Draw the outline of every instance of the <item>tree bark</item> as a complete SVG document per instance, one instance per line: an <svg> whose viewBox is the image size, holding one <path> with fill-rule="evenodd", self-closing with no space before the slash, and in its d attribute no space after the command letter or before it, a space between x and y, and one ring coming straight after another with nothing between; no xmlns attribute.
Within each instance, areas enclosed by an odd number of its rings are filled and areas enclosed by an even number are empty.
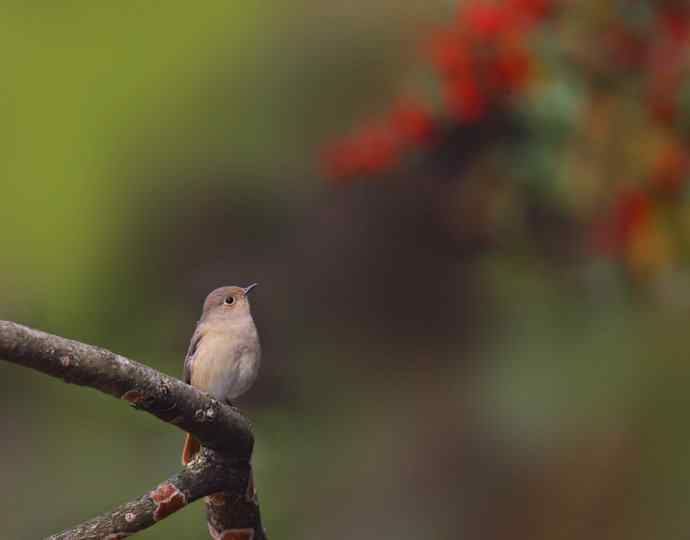
<svg viewBox="0 0 690 540"><path fill-rule="evenodd" d="M266 540L266 535L261 523L258 496L254 485L253 474L250 468L245 493L238 495L230 492L218 493L206 498L207 519L210 535L215 540Z"/></svg>

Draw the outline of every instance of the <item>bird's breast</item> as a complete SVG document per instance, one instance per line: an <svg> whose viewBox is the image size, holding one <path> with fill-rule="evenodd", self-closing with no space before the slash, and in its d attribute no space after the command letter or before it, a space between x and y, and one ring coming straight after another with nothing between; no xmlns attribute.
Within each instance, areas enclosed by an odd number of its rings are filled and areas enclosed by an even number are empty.
<svg viewBox="0 0 690 540"><path fill-rule="evenodd" d="M254 382L258 373L260 358L260 348L257 339L250 336L242 337L228 335L220 333L215 333L204 336L195 355L191 377L191 384L221 400L232 400L248 390Z"/></svg>

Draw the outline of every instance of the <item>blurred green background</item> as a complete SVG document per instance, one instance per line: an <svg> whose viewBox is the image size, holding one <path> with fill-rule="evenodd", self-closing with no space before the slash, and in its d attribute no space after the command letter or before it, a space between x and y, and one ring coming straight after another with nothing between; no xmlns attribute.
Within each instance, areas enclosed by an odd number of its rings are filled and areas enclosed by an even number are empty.
<svg viewBox="0 0 690 540"><path fill-rule="evenodd" d="M177 376L205 294L218 285L260 282L252 306L265 350L261 379L239 404L255 426L257 442L254 461L264 523L272 539L416 538L604 538L682 538L690 526L690 440L684 421L690 401L685 384L690 372L687 356L688 290L684 281L672 281L661 302L651 300L609 267L544 259L524 238L525 249L448 250L435 215L419 205L429 199L423 181L332 187L315 172L321 143L379 108L421 76L408 58L425 32L452 17L454 3L387 1L246 3L206 0L199 2L5 2L0 7L0 195L2 202L0 317L110 349ZM150 490L179 467L181 432L106 396L3 363L0 368L3 421L1 538L22 540L46 536ZM142 539L209 537L199 503L140 534ZM567 116L579 107L576 93L561 92L550 105Z"/></svg>

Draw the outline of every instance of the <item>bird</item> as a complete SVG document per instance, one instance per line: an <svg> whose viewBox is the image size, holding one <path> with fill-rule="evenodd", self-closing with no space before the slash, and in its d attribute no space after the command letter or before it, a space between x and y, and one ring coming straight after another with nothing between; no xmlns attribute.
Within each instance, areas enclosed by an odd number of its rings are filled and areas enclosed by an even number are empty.
<svg viewBox="0 0 690 540"><path fill-rule="evenodd" d="M257 378L261 359L261 348L256 327L252 316L248 295L258 284L254 283L246 287L232 286L220 287L209 293L204 302L201 316L193 333L184 362L184 382L232 406L232 401L249 390ZM186 433L182 454L182 465L187 465L200 450L201 444L193 435Z"/></svg>

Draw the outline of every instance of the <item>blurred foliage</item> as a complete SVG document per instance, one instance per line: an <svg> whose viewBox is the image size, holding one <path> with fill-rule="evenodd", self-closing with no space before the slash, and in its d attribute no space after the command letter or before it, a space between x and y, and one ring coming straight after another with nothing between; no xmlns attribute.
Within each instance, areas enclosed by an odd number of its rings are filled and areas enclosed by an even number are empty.
<svg viewBox="0 0 690 540"><path fill-rule="evenodd" d="M0 279L0 316L107 347L177 376L204 295L219 284L261 282L253 306L265 350L261 379L241 404L257 429L255 468L266 528L274 538L608 538L677 538L688 529L689 444L683 421L687 407L685 347L690 287L687 280L687 61L690 21L686 2L638 0L571 2L528 0L445 2L309 2L249 6L209 0L193 6L183 3L75 2L4 2L0 8L0 48L5 71L0 96L0 192L3 197ZM0 367L5 441L1 475L10 494L0 508L4 538L36 539L148 490L178 467L182 434L97 392L78 389L3 363ZM144 538L207 538L200 505L193 506L140 535ZM314 170L322 145L329 183ZM36 493L50 494L50 503L35 511Z"/></svg>

